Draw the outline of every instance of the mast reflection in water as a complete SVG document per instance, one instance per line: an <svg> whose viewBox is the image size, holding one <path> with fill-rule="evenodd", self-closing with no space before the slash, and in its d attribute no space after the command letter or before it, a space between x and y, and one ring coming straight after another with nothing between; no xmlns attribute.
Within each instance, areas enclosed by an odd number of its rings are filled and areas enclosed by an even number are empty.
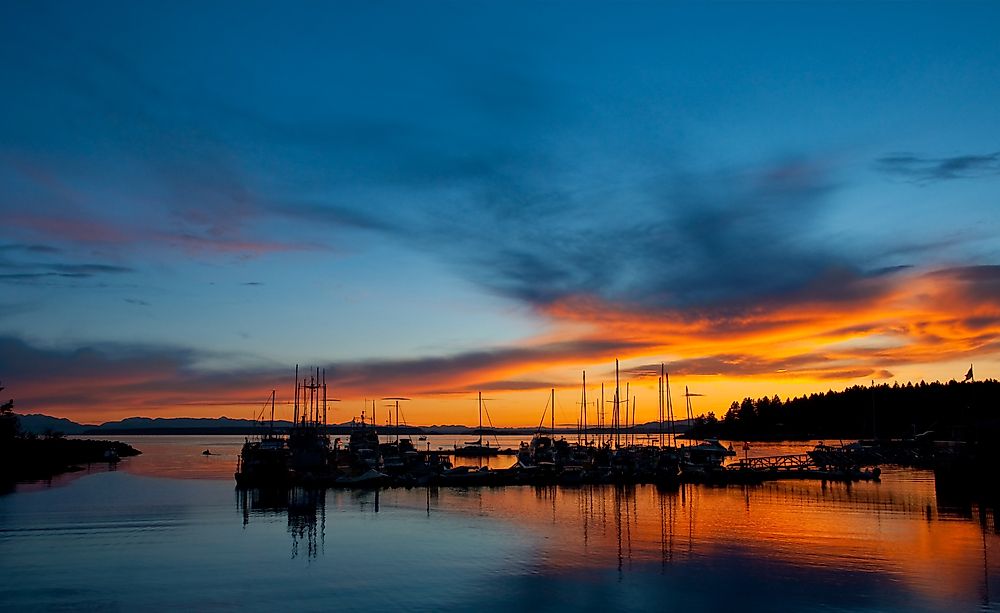
<svg viewBox="0 0 1000 613"><path fill-rule="evenodd" d="M506 567L492 570L505 578L503 593L492 594L493 600L515 603L524 598L556 601L563 607L621 606L626 592L646 599L719 609L732 606L747 610L784 610L817 605L851 608L934 610L963 603L993 611L998 579L997 562L990 557L998 542L996 508L964 497L941 497L929 472L897 471L880 484L785 482L755 486L716 488L692 485L664 489L651 486L615 486L397 489L357 492L339 490L270 492L252 490L238 495L245 527L260 519L286 516L293 558L305 551L310 558L324 555L328 505L344 512L375 517L380 507L391 515L420 513L431 524L481 527L524 536L526 545L505 556ZM436 542L421 542L418 525L396 545L401 552L415 550L424 572L431 572L439 554L455 545L439 533ZM376 541L386 536L376 520L369 536ZM403 571L399 557L386 563ZM336 555L351 557L351 550L341 550ZM493 558L493 551L482 550L482 556Z"/></svg>
<svg viewBox="0 0 1000 613"><path fill-rule="evenodd" d="M784 481L755 486L710 487L693 484L672 488L602 486L345 490L235 491L229 479L175 479L135 474L142 464L124 462L118 471L65 480L62 485L0 497L0 610L186 609L295 610L468 610L473 602L475 610L691 610L796 611L811 609L936 611L945 610L997 610L996 595L1000 589L1000 557L996 497L936 483L930 471L886 470L881 483L833 483Z"/></svg>
<svg viewBox="0 0 1000 613"><path fill-rule="evenodd" d="M305 543L307 556L313 558L322 553L326 528L325 490L317 489L294 488L290 489L260 489L236 490L237 506L242 513L244 529L249 523L252 516L287 516L288 531L292 539L291 557L296 558L300 552L300 543Z"/></svg>

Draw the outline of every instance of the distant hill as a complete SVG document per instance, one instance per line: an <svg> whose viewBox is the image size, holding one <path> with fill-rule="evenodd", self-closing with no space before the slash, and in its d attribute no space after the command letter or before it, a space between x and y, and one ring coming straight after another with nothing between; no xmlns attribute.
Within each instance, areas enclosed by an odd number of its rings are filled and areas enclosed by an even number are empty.
<svg viewBox="0 0 1000 613"><path fill-rule="evenodd" d="M259 426L252 420L223 417L217 418L162 418L132 417L96 425L81 424L65 418L57 418L39 414L19 415L22 430L41 435L48 433L60 433L68 435L163 434L249 434L259 430ZM400 433L422 434L457 435L476 434L479 428L460 425L413 426L401 425L398 429ZM483 429L484 433L494 433L500 435L529 435L537 431L535 427ZM350 432L351 422L328 425L328 432L335 434L344 434ZM635 432L654 433L659 431L658 422L649 422L635 426ZM287 420L276 420L274 424L277 429L288 429L292 424ZM557 432L567 435L575 434L576 427L557 427ZM685 432L690 426L684 419L675 425L677 432ZM397 430L383 425L378 428L381 433L394 434ZM598 432L598 428L590 427L591 432ZM664 425L664 432L669 429ZM611 428L604 428L605 433Z"/></svg>
<svg viewBox="0 0 1000 613"><path fill-rule="evenodd" d="M40 435L48 433L77 434L81 434L87 430L98 427L94 425L80 424L69 419L53 417L41 414L29 414L25 415L18 415L19 424L22 431L29 432Z"/></svg>
<svg viewBox="0 0 1000 613"><path fill-rule="evenodd" d="M254 421L248 419L214 418L160 418L132 417L117 421L107 422L99 425L83 424L64 418L58 418L40 414L18 415L21 430L40 435L48 433L60 433L68 435L91 434L99 435L103 434L175 432L179 430L190 431L220 431L236 433L249 432L255 429ZM275 427L286 428L292 424L287 421L275 421Z"/></svg>
<svg viewBox="0 0 1000 613"><path fill-rule="evenodd" d="M106 422L93 429L97 431L119 431L170 428L226 428L239 429L254 428L256 424L252 419L232 419L227 417L213 418L164 418L130 417L119 421ZM274 426L283 428L292 425L289 421L276 420Z"/></svg>

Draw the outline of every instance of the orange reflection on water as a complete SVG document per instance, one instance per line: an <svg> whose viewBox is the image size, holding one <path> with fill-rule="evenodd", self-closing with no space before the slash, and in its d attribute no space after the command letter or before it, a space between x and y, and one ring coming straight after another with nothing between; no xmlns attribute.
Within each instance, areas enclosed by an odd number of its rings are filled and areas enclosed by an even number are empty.
<svg viewBox="0 0 1000 613"><path fill-rule="evenodd" d="M81 435L73 438L119 441L130 445L139 450L141 455L122 459L117 469L141 476L189 479L233 479L239 454L246 437L241 435L125 435L101 436Z"/></svg>
<svg viewBox="0 0 1000 613"><path fill-rule="evenodd" d="M983 508L963 501L961 509L939 499L932 474L926 471L887 469L880 483L825 483L813 481L769 482L760 486L716 488L692 485L666 490L650 486L522 487L482 488L386 489L379 493L382 509L418 509L433 518L469 517L506 526L531 542L535 554L529 562L541 573L554 576L612 568L624 574L635 568L659 567L664 572L688 566L704 567L726 573L766 569L768 574L790 581L800 580L802 573L837 576L826 585L868 576L905 587L914 596L944 605L954 601L992 602L990 593L1000 593L1000 549L994 508ZM145 455L124 460L119 470L160 477L231 479L242 437L126 437L128 442L145 451ZM369 498L377 510L374 492L327 491L321 506L342 510ZM766 453L773 450L762 444L755 452ZM201 456L206 447L219 455ZM432 440L434 448L449 440Z"/></svg>
<svg viewBox="0 0 1000 613"><path fill-rule="evenodd" d="M763 563L773 573L792 577L801 572L866 574L904 585L920 597L943 603L973 595L989 600L989 583L1000 580L1000 565L989 557L1000 543L993 523L992 534L973 521L953 519L938 509L932 480L911 472L900 472L879 483L776 482L756 487L713 488L689 485L668 492L652 486L620 487L611 486L478 489L442 489L428 501L428 513L461 511L511 523L536 543L540 569L555 574L614 567L625 573L634 565L660 564L665 570L676 564L708 563L726 571ZM382 505L407 504L408 494L392 490L382 492ZM992 518L991 511L983 510L985 517Z"/></svg>

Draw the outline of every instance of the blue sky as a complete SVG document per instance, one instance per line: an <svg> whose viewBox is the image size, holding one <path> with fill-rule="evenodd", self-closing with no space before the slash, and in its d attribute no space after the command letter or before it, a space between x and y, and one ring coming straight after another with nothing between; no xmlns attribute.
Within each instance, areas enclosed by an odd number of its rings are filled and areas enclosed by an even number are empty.
<svg viewBox="0 0 1000 613"><path fill-rule="evenodd" d="M940 300L933 312L939 323L950 319L940 304L991 319L999 246L995 212L1000 188L1000 47L996 3L210 3L39 3L9 3L0 9L0 54L6 81L0 116L0 336L38 357L30 369L0 354L0 374L24 402L72 414L72 405L42 391L45 367L76 351L92 351L107 368L121 369L120 356L172 357L177 371L147 384L166 388L221 374L277 377L297 362L323 365L340 374L407 364L429 381L414 393L489 386L521 390L554 378L557 385L617 353L639 365L654 360L698 365L730 353L689 338L683 346L659 336L641 337L626 321L706 321L739 335L749 317L780 310L860 312L892 292L894 317L911 317L902 294L919 279L961 279L963 300ZM947 377L954 363L993 358L990 334L968 326L954 332L941 365L915 350L911 357L851 355L852 364L831 372ZM518 355L526 347L533 357L520 368L459 373L462 355ZM780 357L809 363L798 382L778 382L795 392L816 381L816 364L788 348ZM130 411L185 412L156 394ZM742 381L764 374L716 370L686 374ZM850 341L859 345L894 333L884 321ZM826 320L797 333L802 346L836 326ZM582 300L622 316L616 325L578 306ZM925 312L893 344L913 345ZM564 342L584 344L575 362L564 357ZM373 373L356 384L378 387Z"/></svg>

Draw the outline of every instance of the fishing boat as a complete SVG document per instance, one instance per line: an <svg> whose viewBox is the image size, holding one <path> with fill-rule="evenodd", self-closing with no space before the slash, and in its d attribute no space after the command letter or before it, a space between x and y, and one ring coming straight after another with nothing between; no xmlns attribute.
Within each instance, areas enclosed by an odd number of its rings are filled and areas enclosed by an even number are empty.
<svg viewBox="0 0 1000 613"><path fill-rule="evenodd" d="M348 445L348 451L351 457L359 460L370 468L376 468L380 463L379 447L380 443L378 434L374 424L374 416L370 425L367 420L363 410L360 419L353 419Z"/></svg>
<svg viewBox="0 0 1000 613"><path fill-rule="evenodd" d="M325 371L321 374L317 367L315 374L298 381L298 367L296 367L296 394L293 409L293 425L289 432L287 443L290 453L289 465L297 479L316 481L328 480L332 477L333 467L331 463L331 440L326 432L327 404L327 386L325 380Z"/></svg>
<svg viewBox="0 0 1000 613"><path fill-rule="evenodd" d="M286 440L275 433L273 427L275 391L273 389L270 397L271 413L270 428L267 432L246 439L239 455L235 479L239 487L252 487L286 485L292 480L289 471L289 451ZM254 421L262 424L262 418ZM206 450L203 454L210 452Z"/></svg>
<svg viewBox="0 0 1000 613"><path fill-rule="evenodd" d="M237 485L241 487L284 486L296 483L328 482L335 476L329 437L326 433L327 401L327 387L324 373L317 369L315 375L300 381L298 366L295 367L295 396L292 426L286 438L277 434L274 428L275 390L270 395L270 426L266 432L247 438L241 450L235 475ZM263 408L254 420L264 430Z"/></svg>
<svg viewBox="0 0 1000 613"><path fill-rule="evenodd" d="M479 435L478 439L474 441L468 441L461 447L456 445L454 450L453 455L457 456L472 457L482 457L499 455L499 446L491 446L488 440L484 443L482 434L483 430L482 420L483 408L482 395L480 391L478 396L479 414L479 427L477 431Z"/></svg>
<svg viewBox="0 0 1000 613"><path fill-rule="evenodd" d="M235 477L238 487L282 486L290 484L292 475L289 471L289 450L284 439L274 436L268 436L254 440L247 438L241 450Z"/></svg>

